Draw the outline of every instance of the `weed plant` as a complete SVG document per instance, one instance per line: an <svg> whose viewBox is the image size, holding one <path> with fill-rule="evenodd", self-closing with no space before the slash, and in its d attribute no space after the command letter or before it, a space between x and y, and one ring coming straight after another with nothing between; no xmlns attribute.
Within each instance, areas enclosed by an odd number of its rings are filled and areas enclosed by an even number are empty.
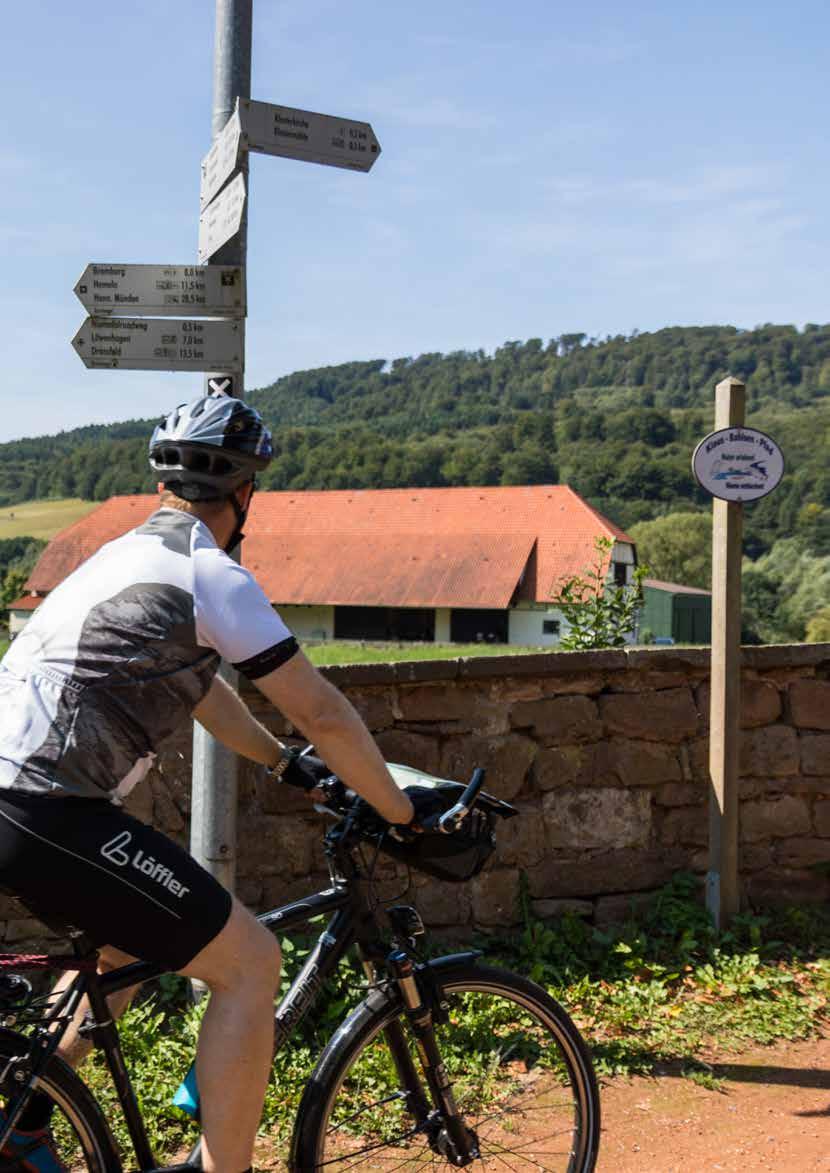
<svg viewBox="0 0 830 1173"><path fill-rule="evenodd" d="M753 1044L808 1037L817 1030L830 1000L830 910L805 907L738 916L728 932L717 934L699 900L699 881L690 875L678 875L646 906L634 907L626 924L600 929L571 914L549 923L534 918L526 891L521 895L522 925L517 931L476 942L490 960L531 976L564 1003L591 1045L599 1076L649 1074L670 1063L704 1086L718 1086L710 1061ZM120 1030L128 1064L158 1155L169 1155L190 1143L197 1130L170 1100L192 1061L203 1007L189 1005L186 982L167 976L123 1017ZM262 1129L279 1144L287 1141L300 1097L320 1050L344 1015L364 996L364 979L360 970L345 965L329 984L328 997L315 1008L290 1046L280 1052L265 1106ZM127 1136L102 1063L94 1057L82 1072L104 1104L119 1141ZM284 940L284 991L307 955L311 939ZM473 1039L489 1022L475 1022L476 1004L471 1002L458 1037ZM477 1061L473 1044L468 1055L455 1057L467 1067ZM448 951L444 942L433 942L424 952L436 954Z"/></svg>

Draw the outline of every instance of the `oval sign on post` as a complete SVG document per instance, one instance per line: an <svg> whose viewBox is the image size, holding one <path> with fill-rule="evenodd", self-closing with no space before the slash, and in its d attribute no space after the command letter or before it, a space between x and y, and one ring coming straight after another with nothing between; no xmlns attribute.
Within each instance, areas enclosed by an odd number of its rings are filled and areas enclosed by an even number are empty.
<svg viewBox="0 0 830 1173"><path fill-rule="evenodd" d="M783 455L776 442L763 432L747 427L731 427L710 433L697 445L692 458L692 471L699 485L710 494L726 501L743 502L756 500L770 493L780 483L784 470Z"/></svg>

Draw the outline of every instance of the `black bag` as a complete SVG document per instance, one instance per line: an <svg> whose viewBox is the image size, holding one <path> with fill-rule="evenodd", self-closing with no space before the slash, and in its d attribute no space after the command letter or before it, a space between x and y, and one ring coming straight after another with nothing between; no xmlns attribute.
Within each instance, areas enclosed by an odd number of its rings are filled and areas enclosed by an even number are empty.
<svg viewBox="0 0 830 1173"><path fill-rule="evenodd" d="M465 882L480 872L495 849L496 840L492 814L486 811L475 809L464 821L458 831L448 834L437 831L427 831L414 835L407 842L397 839L387 830L383 835L378 846L384 853L405 863L412 868L448 882Z"/></svg>

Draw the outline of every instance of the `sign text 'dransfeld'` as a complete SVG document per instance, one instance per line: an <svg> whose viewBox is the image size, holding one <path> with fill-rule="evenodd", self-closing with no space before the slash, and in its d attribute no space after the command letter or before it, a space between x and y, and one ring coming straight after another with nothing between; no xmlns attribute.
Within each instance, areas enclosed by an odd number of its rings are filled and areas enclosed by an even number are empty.
<svg viewBox="0 0 830 1173"><path fill-rule="evenodd" d="M88 368L159 370L207 371L238 368L241 364L241 338L239 324L234 321L185 320L141 318L127 319L105 317L101 318L87 318L73 340L73 346Z"/></svg>

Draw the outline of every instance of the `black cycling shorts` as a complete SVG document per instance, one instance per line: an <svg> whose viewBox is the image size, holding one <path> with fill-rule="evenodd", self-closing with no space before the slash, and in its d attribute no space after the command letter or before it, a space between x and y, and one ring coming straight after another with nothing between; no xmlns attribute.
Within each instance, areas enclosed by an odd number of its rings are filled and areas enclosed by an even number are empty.
<svg viewBox="0 0 830 1173"><path fill-rule="evenodd" d="M97 946L111 945L139 959L161 963L171 970L183 969L221 930L229 918L233 897L179 845L105 799L37 796L7 790L0 792L0 886L15 894L37 917L52 926L67 926L83 930Z"/></svg>

